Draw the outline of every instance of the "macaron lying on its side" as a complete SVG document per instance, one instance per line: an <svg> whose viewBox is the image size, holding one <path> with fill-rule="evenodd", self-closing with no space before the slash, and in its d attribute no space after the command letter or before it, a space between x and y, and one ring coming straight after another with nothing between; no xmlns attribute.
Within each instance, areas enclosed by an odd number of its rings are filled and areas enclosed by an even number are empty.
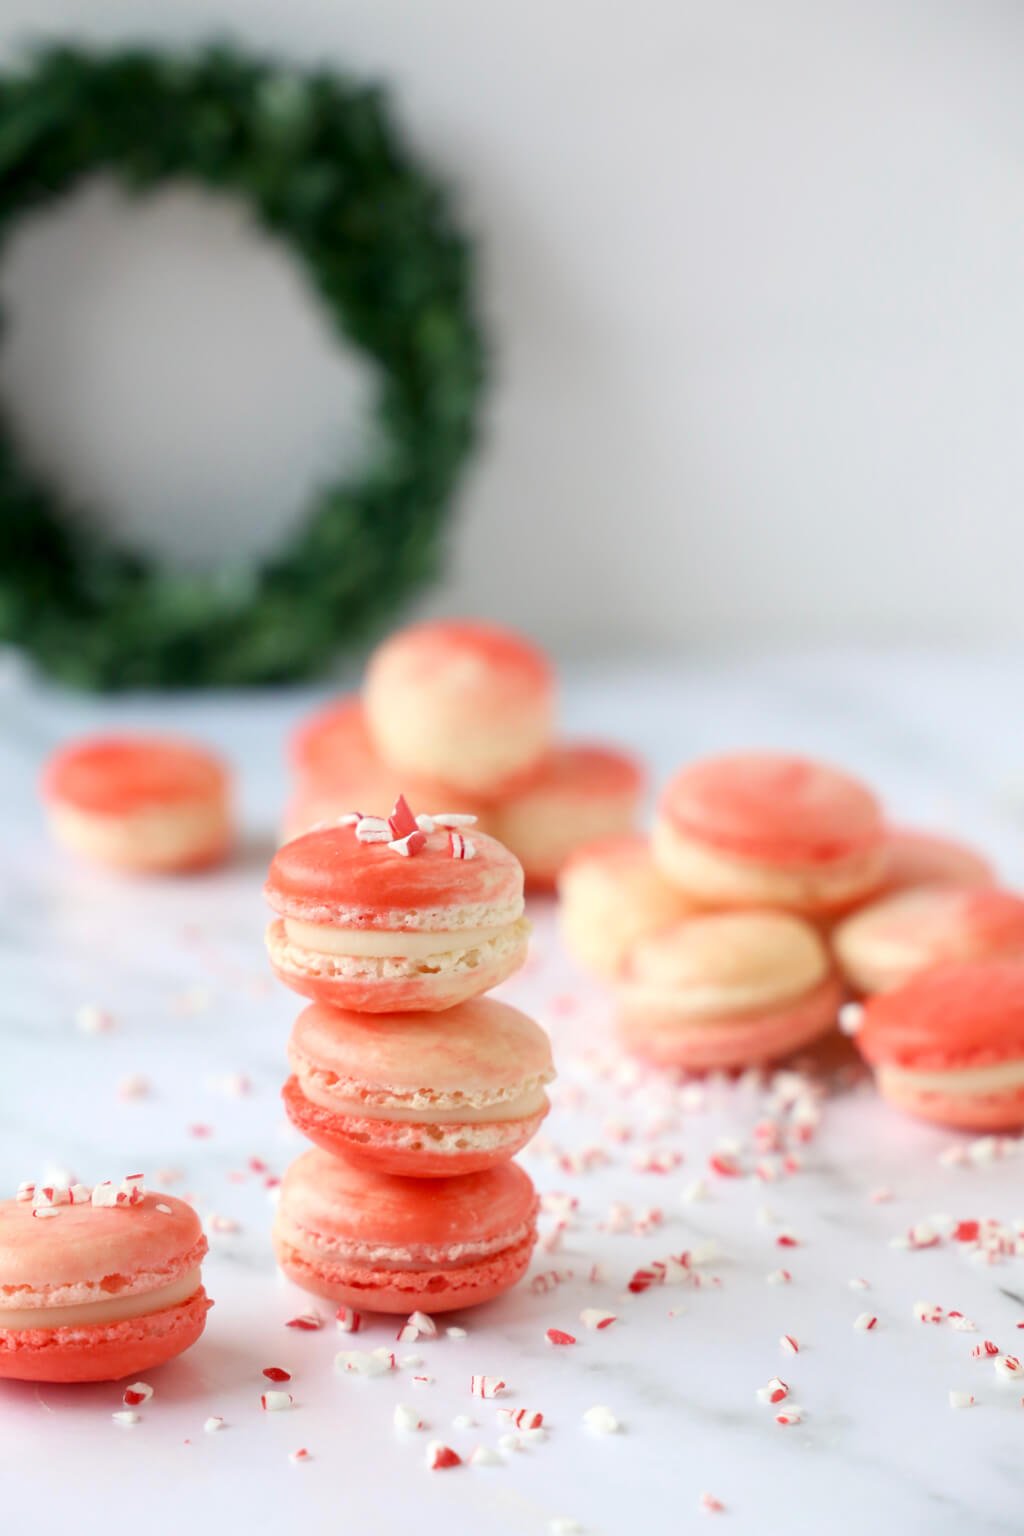
<svg viewBox="0 0 1024 1536"><path fill-rule="evenodd" d="M172 1197L135 1190L130 1204L94 1205L88 1191L76 1186L74 1191L35 1191L0 1203L0 1377L47 1382L104 1381L145 1370L169 1360L191 1346L202 1333L210 1304L202 1285L199 1267L208 1247L197 1215L189 1205Z"/></svg>
<svg viewBox="0 0 1024 1536"><path fill-rule="evenodd" d="M840 923L832 935L833 948L843 973L855 992L863 994L889 990L919 972L943 963L1002 957L1024 959L1024 898L1010 892L983 886L973 888L935 885L900 890L868 905Z"/></svg>
<svg viewBox="0 0 1024 1536"><path fill-rule="evenodd" d="M329 1152L342 1154L390 1173L433 1179L479 1171L511 1157L533 1136L550 1107L544 1089L554 1076L549 1039L536 1023L518 1010L489 997L460 1003L443 1013L366 1014L343 1011L317 1004L302 1011L295 1024L287 1052L293 1073L283 1091L288 1116L304 1136Z"/></svg>
<svg viewBox="0 0 1024 1536"><path fill-rule="evenodd" d="M654 858L665 877L700 905L719 908L768 906L824 918L850 908L882 885L885 868L884 830L879 803L864 785L837 769L798 757L763 753L744 753L699 761L682 770L666 787L658 809L652 839Z"/></svg>
<svg viewBox="0 0 1024 1536"><path fill-rule="evenodd" d="M468 793L488 798L508 791L539 765L551 743L554 702L553 672L544 654L516 633L487 623L466 620L427 622L404 629L388 638L370 658L363 694L370 734L382 759L400 772L438 779Z"/></svg>
<svg viewBox="0 0 1024 1536"><path fill-rule="evenodd" d="M204 748L175 739L152 736L96 736L71 743L52 755L43 772L42 790L54 836L67 847L91 860L133 872L148 873L188 871L212 865L225 858L232 837L229 776L220 761Z"/></svg>
<svg viewBox="0 0 1024 1536"><path fill-rule="evenodd" d="M620 1037L628 1050L656 1064L698 1071L747 1067L780 1059L819 1038L834 1028L843 994L820 936L810 923L787 913L755 911L694 916L636 942L624 959L616 981Z"/></svg>
<svg viewBox="0 0 1024 1536"><path fill-rule="evenodd" d="M1024 1128L1024 965L1017 961L991 960L943 966L921 973L894 990L874 996L864 1004L855 1036L857 1047L873 1068L879 1092L894 1106L917 1117L943 1125L978 1131L1006 1131Z"/></svg>
<svg viewBox="0 0 1024 1536"><path fill-rule="evenodd" d="M572 955L587 969L600 976L613 977L636 940L670 926L694 911L692 903L660 873L651 855L648 838L634 833L600 840L580 848L567 860L558 880L559 910L563 940Z"/></svg>
<svg viewBox="0 0 1024 1536"><path fill-rule="evenodd" d="M636 760L621 752L596 745L577 744L556 749L548 755L525 787L501 801L494 811L496 836L516 854L523 866L527 886L533 890L552 890L565 861L583 844L633 829L644 784L643 772Z"/></svg>
<svg viewBox="0 0 1024 1536"><path fill-rule="evenodd" d="M384 818L363 818L363 822L306 834L279 849L271 865L265 890L268 903L279 915L266 932L271 963L278 977L299 994L342 1008L368 1012L439 1011L493 988L523 964L529 929L524 916L522 868L513 855L499 843L471 828L417 832L392 837ZM384 826L380 841L363 840L364 827Z"/></svg>
<svg viewBox="0 0 1024 1536"><path fill-rule="evenodd" d="M530 1178L517 1164L508 1161L486 1171L448 1179L414 1179L386 1174L315 1148L293 1163L284 1177L274 1228L274 1247L282 1270L300 1287L331 1300L382 1312L405 1313L418 1309L433 1313L477 1305L494 1299L517 1282L527 1269L536 1238L537 1197Z"/></svg>

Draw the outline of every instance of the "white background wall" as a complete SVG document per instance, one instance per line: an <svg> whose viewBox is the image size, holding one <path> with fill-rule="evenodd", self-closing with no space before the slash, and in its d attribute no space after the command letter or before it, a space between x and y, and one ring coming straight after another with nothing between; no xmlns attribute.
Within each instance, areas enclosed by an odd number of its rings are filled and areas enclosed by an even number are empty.
<svg viewBox="0 0 1024 1536"><path fill-rule="evenodd" d="M194 40L219 32L302 61L332 61L393 80L409 130L455 183L484 245L486 303L500 359L486 450L466 485L445 606L509 618L565 649L807 641L1008 640L1024 638L1024 8L1015 0L274 0L179 0L156 8L130 0L3 0L0 41L71 33L93 40ZM269 484L260 518L315 465L333 417L358 415L359 380L328 357L282 272L268 276L248 238L192 206L127 245L80 208L79 246L32 250L5 277L16 329L3 380L39 440L88 482L127 502L156 477L170 502L207 493L246 507ZM216 385L186 420L194 388L172 390L169 431L148 438L137 373L148 357L198 345L220 323ZM208 283L195 311L165 286L198 262ZM127 292L135 350L109 332ZM95 377L97 363L111 385L104 424ZM279 471L257 457L268 433ZM250 330L246 297L261 306Z"/></svg>

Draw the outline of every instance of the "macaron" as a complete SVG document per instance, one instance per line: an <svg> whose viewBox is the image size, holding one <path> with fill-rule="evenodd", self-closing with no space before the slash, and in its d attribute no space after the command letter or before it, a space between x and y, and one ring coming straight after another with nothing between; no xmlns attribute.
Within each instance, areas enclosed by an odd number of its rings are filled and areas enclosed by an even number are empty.
<svg viewBox="0 0 1024 1536"><path fill-rule="evenodd" d="M477 1172L513 1156L537 1130L549 1108L544 1086L555 1077L548 1037L532 1019L509 1005L488 997L457 1004L444 1013L365 1014L314 1004L298 1015L287 1050L292 1073L282 1093L289 1118L305 1137L330 1153L343 1154L388 1173L431 1179Z"/></svg>
<svg viewBox="0 0 1024 1536"><path fill-rule="evenodd" d="M389 817L351 817L351 824L306 834L277 850L264 892L277 917L266 933L271 963L278 977L299 994L345 1009L381 1013L442 1010L493 988L517 969L525 958L529 928L523 914L523 871L517 859L497 841L464 825L472 817L446 816L444 825L422 816L423 832L402 800Z"/></svg>
<svg viewBox="0 0 1024 1536"><path fill-rule="evenodd" d="M576 850L564 865L558 879L559 913L563 939L570 953L585 968L600 976L611 977L618 971L624 956L640 938L672 925L695 910L686 897L660 873L652 857L648 838L636 832L592 842Z"/></svg>
<svg viewBox="0 0 1024 1536"><path fill-rule="evenodd" d="M551 665L541 651L514 632L478 621L440 621L420 624L398 632L380 646L370 659L362 692L371 736L381 757L399 772L436 778L464 792L489 798L506 792L538 765L551 745L554 687Z"/></svg>
<svg viewBox="0 0 1024 1536"><path fill-rule="evenodd" d="M133 872L180 872L210 866L225 858L231 839L230 788L228 772L218 758L203 747L181 740L149 735L111 735L86 738L63 746L47 761L42 778L42 791L53 833L68 848L95 861Z"/></svg>
<svg viewBox="0 0 1024 1536"><path fill-rule="evenodd" d="M616 983L620 1037L630 1051L657 1064L697 1071L746 1067L776 1060L810 1044L834 1028L843 994L820 935L811 924L794 915L779 912L753 911L692 917L638 941L625 956Z"/></svg>
<svg viewBox="0 0 1024 1536"><path fill-rule="evenodd" d="M188 1204L170 1196L145 1192L135 1178L116 1185L51 1190L24 1184L17 1198L0 1202L0 1377L47 1382L105 1381L147 1370L180 1354L201 1336L210 1303L202 1286L200 1265L208 1247L196 1213Z"/></svg>
<svg viewBox="0 0 1024 1536"><path fill-rule="evenodd" d="M863 994L885 991L902 984L917 973L943 963L1003 957L1024 960L1024 898L999 888L931 885L902 890L877 900L843 920L832 933L832 945L841 970L854 991Z"/></svg>
<svg viewBox="0 0 1024 1536"><path fill-rule="evenodd" d="M635 825L645 779L637 760L619 751L597 745L578 744L553 749L525 787L501 800L495 809L495 833L521 861L528 888L551 891L565 862L577 848L596 839L629 832Z"/></svg>
<svg viewBox="0 0 1024 1536"><path fill-rule="evenodd" d="M902 827L887 827L885 836L886 858L885 889L898 890L924 885L944 884L968 887L996 885L997 877L991 863L974 849L958 841L934 833Z"/></svg>
<svg viewBox="0 0 1024 1536"><path fill-rule="evenodd" d="M334 1301L385 1313L442 1312L477 1305L493 1299L517 1283L527 1268L536 1239L537 1196L529 1176L516 1164L508 1161L488 1170L447 1179L414 1179L384 1173L360 1163L313 1148L293 1163L284 1176L272 1237L279 1264L287 1276L304 1289Z"/></svg>
<svg viewBox="0 0 1024 1536"><path fill-rule="evenodd" d="M937 1124L978 1131L1006 1131L1024 1128L1024 965L1014 961L994 960L943 966L917 974L899 988L872 997L863 1005L854 1037L857 1047L873 1068L880 1093L895 1107Z"/></svg>
<svg viewBox="0 0 1024 1536"><path fill-rule="evenodd" d="M297 787L285 815L283 841L333 821L354 808L390 806L402 792L415 805L427 808L458 804L461 809L476 816L479 830L490 830L482 803L433 778L399 773L379 756L369 735L362 703L355 695L333 701L303 721L290 738L289 756Z"/></svg>
<svg viewBox="0 0 1024 1536"><path fill-rule="evenodd" d="M667 786L657 811L652 844L655 859L664 875L698 903L712 907L772 906L823 918L848 908L881 886L885 868L884 828L878 801L862 783L835 768L799 757L762 753L744 753L702 760L682 770Z"/></svg>

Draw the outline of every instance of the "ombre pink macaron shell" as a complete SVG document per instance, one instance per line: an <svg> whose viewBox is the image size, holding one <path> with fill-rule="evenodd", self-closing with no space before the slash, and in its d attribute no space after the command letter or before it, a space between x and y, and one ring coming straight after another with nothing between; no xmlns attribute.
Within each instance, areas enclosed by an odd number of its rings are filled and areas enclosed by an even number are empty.
<svg viewBox="0 0 1024 1536"><path fill-rule="evenodd" d="M112 735L89 737L74 741L55 752L45 766L42 784L45 799L81 812L120 817L148 810L221 800L228 793L228 773L218 758L203 747L171 737Z"/></svg>
<svg viewBox="0 0 1024 1536"><path fill-rule="evenodd" d="M619 1037L630 1052L657 1065L678 1067L695 1072L739 1069L779 1061L823 1037L835 1027L844 994L838 979L829 977L802 998L759 1014L696 1021L666 1007L659 1009L646 1004L637 1008L622 1007L618 1021Z"/></svg>
<svg viewBox="0 0 1024 1536"><path fill-rule="evenodd" d="M890 891L935 884L969 887L993 886L997 883L996 874L990 862L973 848L952 839L929 832L902 827L888 827L885 836L886 864L885 890Z"/></svg>
<svg viewBox="0 0 1024 1536"><path fill-rule="evenodd" d="M496 809L495 832L522 862L528 888L537 892L554 890L560 871L580 847L598 839L628 834L634 826L645 784L644 770L636 759L615 749L594 744L570 744L553 750L521 793L511 795Z"/></svg>
<svg viewBox="0 0 1024 1536"><path fill-rule="evenodd" d="M546 1103L533 1114L505 1121L485 1120L474 1114L473 1100L493 1103L542 1089L554 1074L548 1037L533 1020L510 1005L482 996L437 1014L370 1015L316 1005L303 1010L294 1026L287 1053L295 1073L282 1090L288 1116L307 1138L331 1153L350 1154L387 1172L423 1177L442 1177L478 1171L507 1160L529 1140L548 1113ZM425 1110L433 1100L441 1109L464 1114L464 1120L414 1123L387 1117L387 1100L414 1100ZM300 1077L351 1105L366 1104L367 1114L331 1109L307 1098ZM438 1150L442 1137L450 1150Z"/></svg>
<svg viewBox="0 0 1024 1536"><path fill-rule="evenodd" d="M488 835L469 832L476 851L473 859L452 858L448 832L439 830L429 835L421 852L405 858L383 843L360 843L352 826L308 833L281 847L272 861L264 891L271 907L283 916L311 923L339 922L352 927L415 927L418 914L450 908L500 906L522 902L523 869L514 855ZM386 816L390 807L368 812Z"/></svg>
<svg viewBox="0 0 1024 1536"><path fill-rule="evenodd" d="M514 1163L453 1179L423 1180L384 1175L364 1165L314 1148L291 1165L283 1180L273 1242L282 1270L299 1285L323 1297L373 1310L402 1313L418 1308L434 1313L481 1304L502 1294L526 1272L536 1238L537 1197L530 1178ZM343 1255L346 1244L392 1249L405 1256L401 1265L380 1259L361 1264ZM457 1263L458 1253L467 1243L495 1243L495 1252L467 1263ZM304 1235L301 1250L293 1240L297 1229ZM328 1244L342 1252L327 1253Z"/></svg>
<svg viewBox="0 0 1024 1536"><path fill-rule="evenodd" d="M825 863L867 850L881 842L883 829L879 804L869 789L854 778L830 766L799 757L764 753L742 753L701 760L683 769L666 787L659 808L662 818L681 835L739 858L780 865Z"/></svg>
<svg viewBox="0 0 1024 1536"><path fill-rule="evenodd" d="M990 886L927 885L897 890L858 910L835 930L833 940L836 957L854 990L881 991L935 965L1003 957L1024 960L1024 897Z"/></svg>
<svg viewBox="0 0 1024 1536"><path fill-rule="evenodd" d="M898 988L872 997L865 1003L854 1041L869 1063L929 1072L970 1068L1024 1060L1024 963L1015 960L991 960L945 965L918 974Z"/></svg>

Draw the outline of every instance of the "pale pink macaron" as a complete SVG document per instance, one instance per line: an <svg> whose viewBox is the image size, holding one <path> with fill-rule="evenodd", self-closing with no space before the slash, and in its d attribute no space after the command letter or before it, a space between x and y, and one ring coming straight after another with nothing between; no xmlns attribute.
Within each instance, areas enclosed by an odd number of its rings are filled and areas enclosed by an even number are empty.
<svg viewBox="0 0 1024 1536"><path fill-rule="evenodd" d="M527 1268L536 1239L537 1196L529 1176L515 1163L505 1162L488 1170L448 1179L415 1179L383 1173L363 1164L313 1148L291 1165L283 1179L273 1234L278 1261L287 1276L304 1289L337 1302L386 1313L441 1312L478 1305L496 1298L519 1280Z"/></svg>
<svg viewBox="0 0 1024 1536"><path fill-rule="evenodd" d="M613 976L638 939L670 926L695 910L686 897L660 873L650 852L649 839L637 832L588 843L574 852L562 869L558 882L560 927L567 948L582 966L601 976Z"/></svg>
<svg viewBox="0 0 1024 1536"><path fill-rule="evenodd" d="M874 1069L878 1089L889 1102L912 1115L944 1125L978 1131L1006 1131L1024 1128L1024 965L1017 961L991 960L938 967L918 974L898 989L874 996L861 1006L855 1034L856 1045Z"/></svg>
<svg viewBox="0 0 1024 1536"><path fill-rule="evenodd" d="M821 937L811 924L794 915L779 912L751 911L694 916L638 941L625 956L617 980L619 1031L626 1048L656 1064L696 1071L741 1068L777 1060L805 1047L834 1028L843 994Z"/></svg>
<svg viewBox="0 0 1024 1536"><path fill-rule="evenodd" d="M992 887L966 887L933 885L910 888L885 896L844 919L833 932L832 943L840 968L853 990L862 994L890 990L919 972L943 963L1003 957L1024 960L1024 897Z"/></svg>
<svg viewBox="0 0 1024 1536"><path fill-rule="evenodd" d="M990 886L997 884L995 872L990 862L974 849L960 842L935 833L902 827L887 827L885 839L886 849L885 890L900 890L925 885L941 884L967 887Z"/></svg>
<svg viewBox="0 0 1024 1536"><path fill-rule="evenodd" d="M489 997L457 1004L439 1017L436 1013L364 1014L316 1004L305 1009L296 1020L287 1051L293 1074L283 1091L288 1116L305 1137L330 1153L345 1154L390 1173L435 1178L480 1171L513 1156L535 1133L549 1109L545 1087L554 1077L549 1038L534 1021L516 1009Z"/></svg>
<svg viewBox="0 0 1024 1536"><path fill-rule="evenodd" d="M223 763L205 748L170 737L111 735L86 738L64 746L50 758L43 772L42 791L54 835L67 847L96 861L134 872L179 872L213 865L225 857L231 841L230 780Z"/></svg>
<svg viewBox="0 0 1024 1536"><path fill-rule="evenodd" d="M272 862L265 889L267 900L279 916L266 933L271 962L279 978L301 995L341 1008L380 1013L442 1010L493 988L523 964L529 929L524 913L522 869L515 857L499 843L463 823L446 826L424 821L432 830L421 832L403 800L389 818L353 817L351 824L309 833L281 847Z"/></svg>
<svg viewBox="0 0 1024 1536"><path fill-rule="evenodd" d="M466 620L428 622L399 631L382 644L369 660L363 695L370 732L380 756L400 772L438 779L464 792L488 798L507 792L537 767L550 747L554 705L553 670L543 653L516 633L490 624Z"/></svg>
<svg viewBox="0 0 1024 1536"><path fill-rule="evenodd" d="M635 824L644 787L644 773L635 759L614 749L592 744L577 744L553 749L525 787L501 800L494 809L495 835L516 854L523 866L527 887L536 890L552 890L565 861L582 845L597 839L631 831Z"/></svg>
<svg viewBox="0 0 1024 1536"><path fill-rule="evenodd" d="M168 1195L145 1193L134 1179L121 1186L122 1204L92 1204L92 1200L119 1193L108 1185L95 1192L77 1185L71 1191L23 1186L18 1198L0 1202L0 1377L47 1382L103 1381L150 1369L180 1354L201 1336L210 1303L202 1286L200 1266L208 1246L194 1209Z"/></svg>
<svg viewBox="0 0 1024 1536"><path fill-rule="evenodd" d="M881 886L885 867L884 829L878 800L861 782L830 766L798 757L764 753L741 753L699 761L682 770L666 787L658 809L652 840L654 856L664 875L698 903L711 907L772 906L822 918L849 908Z"/></svg>
<svg viewBox="0 0 1024 1536"><path fill-rule="evenodd" d="M401 773L386 763L377 752L370 737L361 699L352 696L332 701L302 722L291 737L289 755L297 786L286 812L283 833L285 842L336 819L349 810L392 805L400 794L422 809L444 809L458 803L459 809L476 816L479 831L491 830L483 802L468 796L437 779Z"/></svg>

